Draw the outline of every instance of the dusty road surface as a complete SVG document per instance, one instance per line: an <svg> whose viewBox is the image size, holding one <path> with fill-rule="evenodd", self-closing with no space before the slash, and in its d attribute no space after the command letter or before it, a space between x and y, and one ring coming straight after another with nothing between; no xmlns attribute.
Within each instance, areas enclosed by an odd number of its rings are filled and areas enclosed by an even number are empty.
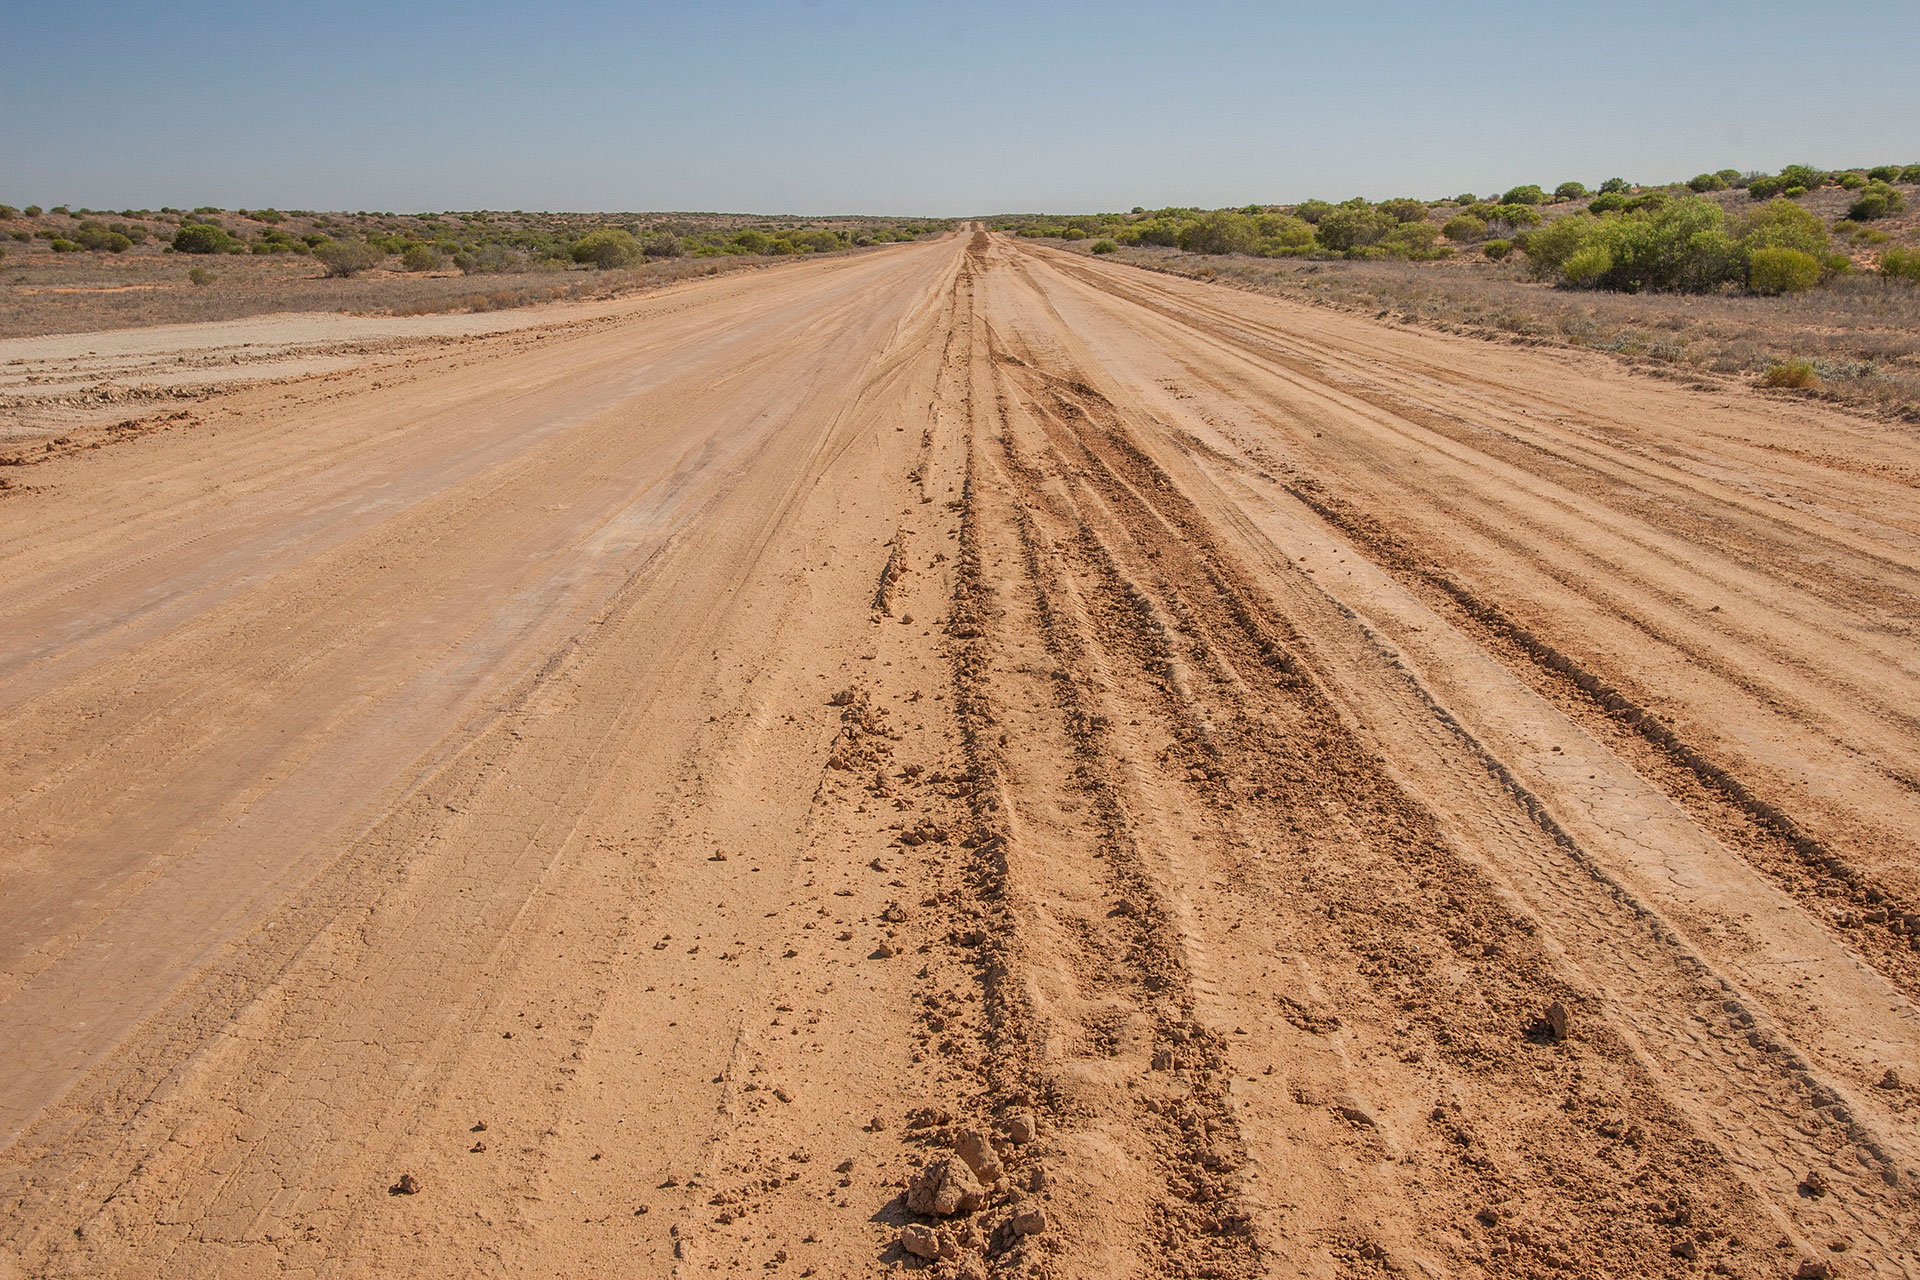
<svg viewBox="0 0 1920 1280"><path fill-rule="evenodd" d="M0 502L0 1276L845 1276L908 1267L948 1276L1915 1276L1920 1269L1920 451L1913 434L1782 395L1655 381L1591 360L1422 333L971 234L630 300L586 322L492 336L198 402L193 418L10 467Z"/></svg>

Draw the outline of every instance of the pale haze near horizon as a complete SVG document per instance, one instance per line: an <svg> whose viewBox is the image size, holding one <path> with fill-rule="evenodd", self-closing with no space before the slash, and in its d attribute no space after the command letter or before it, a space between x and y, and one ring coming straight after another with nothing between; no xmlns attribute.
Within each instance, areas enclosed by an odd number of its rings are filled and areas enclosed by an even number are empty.
<svg viewBox="0 0 1920 1280"><path fill-rule="evenodd" d="M1528 182L1673 181L1706 169L1920 162L1920 5L1865 0L1815 5L1622 2L1604 7L1503 3L1335 5L1202 3L887 5L863 2L558 5L539 10L493 3L302 7L108 3L38 9L0 52L0 201L109 208L201 205L335 209L704 210L954 216L1412 195L1431 198Z"/></svg>

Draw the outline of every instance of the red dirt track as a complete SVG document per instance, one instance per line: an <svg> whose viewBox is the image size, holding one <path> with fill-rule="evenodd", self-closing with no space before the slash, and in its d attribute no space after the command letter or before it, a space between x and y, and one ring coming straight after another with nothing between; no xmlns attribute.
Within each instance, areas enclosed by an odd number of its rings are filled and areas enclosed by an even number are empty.
<svg viewBox="0 0 1920 1280"><path fill-rule="evenodd" d="M908 1223L936 1228L937 1276L1916 1276L1920 1271L1920 458L1914 434L1783 393L1680 387L1605 361L1413 331L969 231L934 242L714 279L359 369L227 390L184 425L6 470L0 522L0 1277L858 1275L922 1263L897 1243ZM909 1211L921 1169L943 1157L983 1204L951 1217ZM958 1154L971 1130L992 1140L1005 1178L980 1183Z"/></svg>

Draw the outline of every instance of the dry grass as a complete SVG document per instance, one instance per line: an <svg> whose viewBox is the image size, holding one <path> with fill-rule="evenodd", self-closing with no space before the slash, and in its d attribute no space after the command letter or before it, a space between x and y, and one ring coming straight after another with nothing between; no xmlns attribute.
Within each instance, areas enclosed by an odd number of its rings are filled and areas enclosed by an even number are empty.
<svg viewBox="0 0 1920 1280"><path fill-rule="evenodd" d="M83 332L164 324L218 321L272 313L308 311L406 315L505 309L564 299L610 296L719 272L768 265L768 259L747 257L662 260L629 270L597 271L581 268L470 276L448 271L425 275L376 271L345 279L326 279L311 258L234 256L196 258L174 255L39 254L0 262L0 338ZM195 266L214 272L213 283L197 287L187 276Z"/></svg>
<svg viewBox="0 0 1920 1280"><path fill-rule="evenodd" d="M1125 248L1106 259L1428 327L1500 341L1563 345L1603 351L1651 371L1710 380L1717 377L1760 381L1777 365L1807 364L1815 381L1801 386L1836 402L1920 421L1920 287L1861 273L1804 294L1777 296L1594 293L1526 281L1517 266L1490 263L1478 254L1432 263L1280 260L1192 255L1169 249ZM1060 246L1085 252L1085 242Z"/></svg>

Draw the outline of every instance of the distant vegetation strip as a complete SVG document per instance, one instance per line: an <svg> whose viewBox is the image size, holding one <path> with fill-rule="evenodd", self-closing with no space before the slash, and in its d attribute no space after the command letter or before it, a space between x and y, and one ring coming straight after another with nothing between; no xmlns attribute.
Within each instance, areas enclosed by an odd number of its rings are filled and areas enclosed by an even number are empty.
<svg viewBox="0 0 1920 1280"><path fill-rule="evenodd" d="M1800 292L1860 268L1849 248L1866 253L1870 269L1887 278L1920 282L1920 247L1898 244L1875 224L1904 213L1920 176L1920 164L1829 171L1793 164L1776 175L1725 170L1662 186L1642 187L1614 177L1591 191L1580 182L1518 186L1489 199L1470 193L1435 201L1405 198L1215 209L1173 208L1065 217L1023 216L992 219L990 227L1031 237L1091 241L1092 253L1112 252L1126 246L1164 246L1198 254L1429 262L1465 253L1498 262L1517 255L1531 277L1575 288L1696 292L1743 290L1762 295ZM1804 197L1830 187L1849 194L1846 210L1833 224L1805 206ZM1743 190L1751 205L1729 209L1728 193Z"/></svg>
<svg viewBox="0 0 1920 1280"><path fill-rule="evenodd" d="M30 246L38 242L55 253L124 253L137 248L205 257L236 254L312 256L329 275L348 276L377 266L425 273L450 265L471 275L575 267L628 268L646 259L751 255L794 256L912 240L951 229L951 219L750 219L718 214L656 217L474 212L437 214L345 213L214 208L104 211L0 204L0 228L14 241Z"/></svg>

